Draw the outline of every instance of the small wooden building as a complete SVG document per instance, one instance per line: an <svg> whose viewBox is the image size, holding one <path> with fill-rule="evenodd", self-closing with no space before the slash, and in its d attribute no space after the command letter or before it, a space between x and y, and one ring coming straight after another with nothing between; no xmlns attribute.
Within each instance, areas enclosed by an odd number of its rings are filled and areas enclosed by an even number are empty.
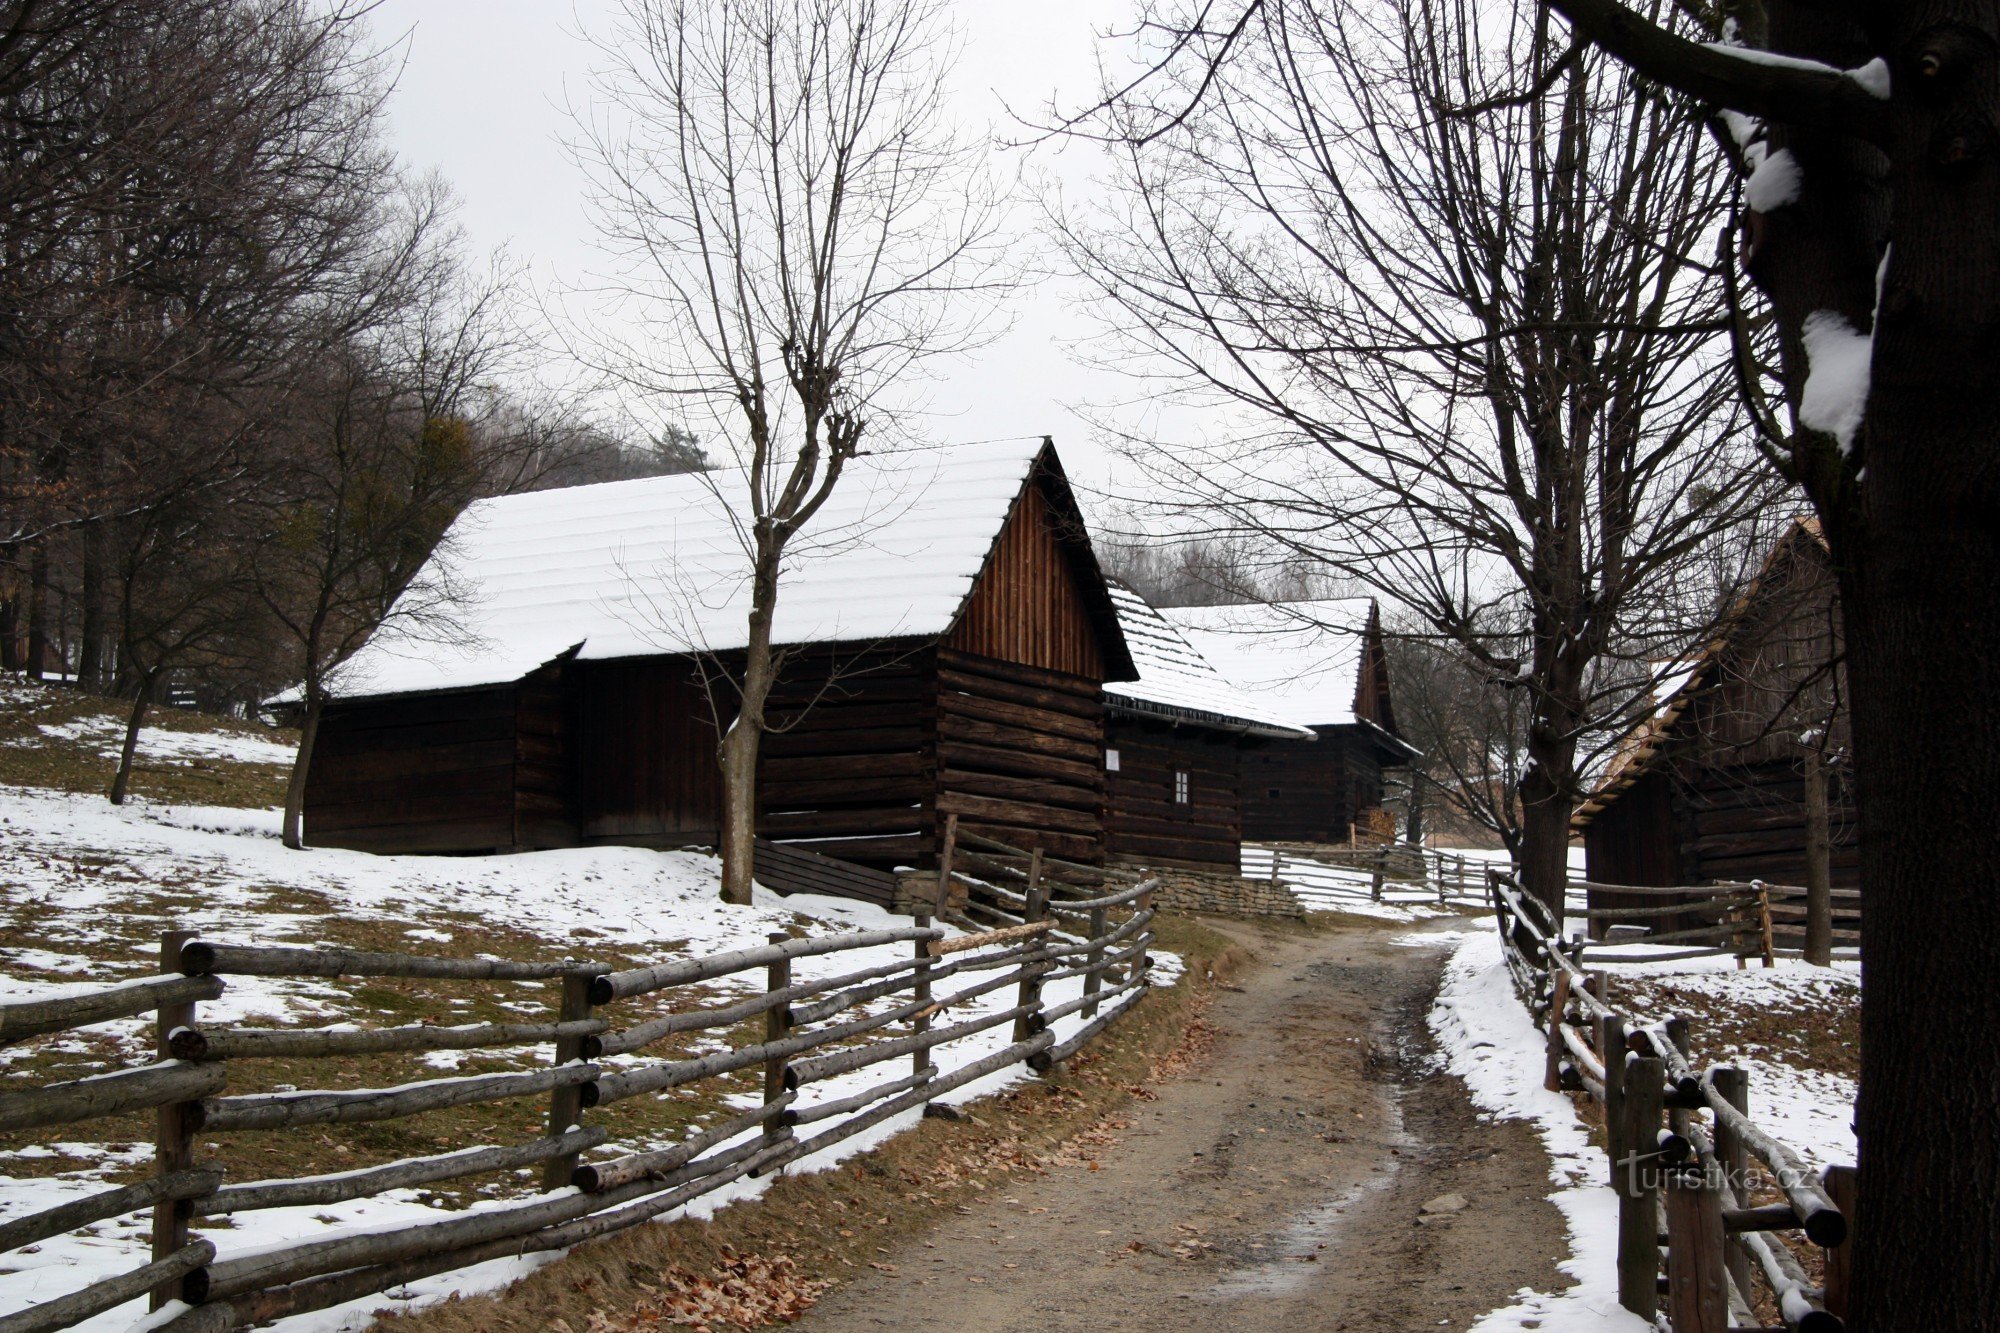
<svg viewBox="0 0 2000 1333"><path fill-rule="evenodd" d="M1243 835L1242 776L1245 759L1274 741L1310 744L1316 739L1312 729L1289 723L1218 673L1161 612L1132 590L1114 583L1110 591L1138 674L1136 679L1106 686L1106 854L1115 861L1154 868L1191 869L1234 876L1239 873Z"/></svg>
<svg viewBox="0 0 2000 1333"><path fill-rule="evenodd" d="M1312 732L1314 740L1274 740L1244 751L1241 766L1242 839L1253 842L1345 843L1366 830L1383 805L1383 769L1407 764L1417 753L1396 731L1379 609L1372 597L1268 604L1170 609L1161 612L1197 653L1260 707L1265 716Z"/></svg>
<svg viewBox="0 0 2000 1333"><path fill-rule="evenodd" d="M603 844L667 847L713 844L721 815L715 727L731 717L725 671L745 635L744 558L708 475L609 483L481 501L464 512L435 557L470 594L464 635L441 643L404 630L381 633L346 668L309 768L304 821L309 842L381 852L476 852ZM792 548L773 633L791 652L772 706L759 774L760 836L880 869L934 864L942 823L954 813L970 831L1089 862L1103 856L1103 685L1135 674L1112 603L1054 448L1045 441L862 456Z"/></svg>
<svg viewBox="0 0 2000 1333"><path fill-rule="evenodd" d="M1806 763L1824 764L1831 841L1830 880L1837 887L1856 886L1858 872L1838 598L1827 550L1815 523L1801 519L1776 542L1756 580L1731 609L1716 638L1690 659L1652 717L1632 734L1573 822L1585 841L1588 878L1595 883L1658 886L1758 879L1789 886L1806 882ZM1605 906L1629 905L1601 894Z"/></svg>

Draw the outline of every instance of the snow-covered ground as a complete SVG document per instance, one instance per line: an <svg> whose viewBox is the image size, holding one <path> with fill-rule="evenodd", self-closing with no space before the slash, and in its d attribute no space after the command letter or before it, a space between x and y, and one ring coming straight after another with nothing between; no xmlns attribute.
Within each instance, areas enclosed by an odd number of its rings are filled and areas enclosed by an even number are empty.
<svg viewBox="0 0 2000 1333"><path fill-rule="evenodd" d="M1616 1198L1607 1184L1609 1164L1603 1149L1593 1146L1570 1098L1543 1088L1545 1041L1514 994L1494 929L1477 927L1447 934L1432 932L1407 937L1405 943L1429 946L1448 939L1454 947L1429 1021L1452 1073L1463 1079L1478 1110L1495 1117L1532 1123L1551 1159L1552 1201L1563 1214L1569 1234L1569 1255L1557 1266L1577 1284L1554 1294L1523 1288L1514 1304L1486 1316L1473 1327L1482 1333L1640 1331L1652 1327L1618 1307L1616 1289ZM1743 1057L1739 1062L1752 1070L1753 1119L1815 1164L1852 1163L1855 1150L1850 1124L1854 1085L1841 1077ZM1651 976L1672 975L1675 985L1710 991L1742 1005L1786 1007L1857 983L1852 972L1792 966L1736 972L1728 959L1645 965Z"/></svg>
<svg viewBox="0 0 2000 1333"><path fill-rule="evenodd" d="M168 923L217 941L312 944L327 923L326 913L299 904L323 900L343 918L403 922L411 951L451 952L455 915L540 937L555 957L609 947L661 961L760 945L769 932L799 927L812 935L909 924L871 906L842 899L758 892L752 907L730 908L717 902L717 862L699 854L601 847L482 858L383 857L338 850L286 851L279 842L277 812L139 803L118 809L97 797L13 788L0 790L0 903L15 926L0 954L0 996L54 995L77 989L78 975L120 980L153 972L143 945ZM144 1214L98 1224L10 1255L0 1277L2 1315L144 1262ZM411 1189L368 1201L248 1214L238 1229L208 1232L222 1254L442 1217ZM147 1158L148 1146L50 1142L12 1155L15 1159L60 1155L87 1164L54 1176L0 1178L0 1221L95 1193L113 1169ZM202 1005L204 1019L314 1023L344 1017L345 990L322 980L233 978L224 999ZM292 1329L361 1328L374 1308L503 1284L538 1261L522 1259L439 1277L346 1307L285 1322ZM130 1064L147 1059L142 1021L98 1025L54 1040L81 1055L110 1040ZM795 960L797 979L830 976L908 956L908 944ZM917 1122L914 1112L790 1167L791 1172L823 1168ZM941 1049L938 1062L947 1072L1008 1044L1003 1024ZM847 1096L883 1079L880 1070L863 1070L810 1085L801 1107ZM1027 1075L1017 1066L949 1094L951 1102L985 1096ZM1012 988L1002 988L952 1011L953 1022L1012 1006ZM698 1213L762 1191L764 1181L743 1181L697 1203ZM128 1328L138 1315L129 1306L84 1325L96 1329ZM1170 985L1180 960L1156 953L1153 980ZM1080 993L1080 978L1047 987L1051 1005ZM1055 1025L1060 1039L1082 1023L1074 1015ZM0 1050L0 1069L24 1050Z"/></svg>

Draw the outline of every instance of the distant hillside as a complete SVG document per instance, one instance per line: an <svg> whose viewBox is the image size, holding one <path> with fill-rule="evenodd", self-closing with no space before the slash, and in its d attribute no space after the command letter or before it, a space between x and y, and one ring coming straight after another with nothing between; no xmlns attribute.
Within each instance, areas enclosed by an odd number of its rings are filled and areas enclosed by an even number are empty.
<svg viewBox="0 0 2000 1333"><path fill-rule="evenodd" d="M155 707L142 730L133 779L133 794L156 801L256 808L281 805L297 744L297 732L177 709ZM127 722L121 702L9 674L0 676L0 785L102 794L109 788Z"/></svg>

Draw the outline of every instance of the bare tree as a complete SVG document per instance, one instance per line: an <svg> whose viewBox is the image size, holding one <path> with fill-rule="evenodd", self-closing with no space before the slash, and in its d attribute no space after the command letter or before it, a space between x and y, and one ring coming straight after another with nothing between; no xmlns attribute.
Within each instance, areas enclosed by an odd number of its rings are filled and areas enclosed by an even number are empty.
<svg viewBox="0 0 2000 1333"><path fill-rule="evenodd" d="M1674 573L1764 498L1731 393L1724 291L1714 266L1714 218L1729 181L1699 119L1673 99L1634 95L1614 62L1567 49L1543 6L1428 0L1361 6L1262 0L1219 28L1210 12L1153 11L1147 31L1172 37L1150 83L1108 102L1095 124L1117 162L1116 208L1061 222L1071 253L1134 352L1243 425L1218 442L1153 452L1161 478L1226 532L1380 590L1498 687L1522 693L1526 751L1517 855L1527 887L1560 914L1571 817L1595 748L1622 730L1646 695L1646 664L1695 629L1668 595Z"/></svg>
<svg viewBox="0 0 2000 1333"><path fill-rule="evenodd" d="M1752 180L1740 229L1742 265L1753 289L1736 312L1746 328L1768 311L1780 348L1781 390L1744 378L1752 400L1769 395L1757 424L1775 465L1805 488L1824 527L1840 583L1859 827L1865 977L1857 1132L1862 1154L1849 1327L1876 1329L1951 1324L2000 1305L1992 1238L2000 1232L2000 1139L1986 1131L2000 1074L2000 1042L1962 1038L2000 1030L2000 908L1988 867L2000 860L2000 693L1993 677L2000 645L2000 387L1992 372L1992 331L2000 317L2000 190L1994 189L2000 80L2000 10L1968 0L1918 4L1762 0L1695 41L1619 0L1554 0L1581 44L1615 53L1640 78L1699 99L1741 132Z"/></svg>
<svg viewBox="0 0 2000 1333"><path fill-rule="evenodd" d="M1399 732L1419 753L1408 766L1408 839L1419 842L1425 809L1443 807L1467 824L1494 836L1511 853L1520 846L1522 831L1520 788L1525 768L1526 692L1501 686L1451 638L1436 637L1426 625L1406 616L1389 626L1386 640ZM1518 653L1519 636L1500 624L1489 631L1489 650L1498 655Z"/></svg>
<svg viewBox="0 0 2000 1333"><path fill-rule="evenodd" d="M581 155L594 176L603 242L616 267L607 285L638 332L617 344L586 347L585 357L611 374L628 399L676 424L711 425L723 466L711 475L714 503L727 505L743 553L748 612L742 652L713 656L723 784L723 899L750 901L756 772L767 697L786 656L771 633L788 547L818 512L865 441L899 435L893 394L934 358L974 344L996 286L997 208L980 166L983 145L952 130L944 82L953 44L935 0L623 0L620 21L596 39L601 61L593 82L611 111L585 124Z"/></svg>

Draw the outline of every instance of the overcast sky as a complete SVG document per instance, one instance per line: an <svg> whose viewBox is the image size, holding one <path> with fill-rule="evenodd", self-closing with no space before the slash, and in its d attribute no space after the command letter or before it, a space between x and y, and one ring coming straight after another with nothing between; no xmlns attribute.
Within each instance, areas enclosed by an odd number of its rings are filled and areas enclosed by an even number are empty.
<svg viewBox="0 0 2000 1333"><path fill-rule="evenodd" d="M479 250L506 246L543 284L579 281L596 262L582 199L584 180L561 146L570 128L563 106L587 99L591 52L578 33L604 21L616 0L383 0L375 19L380 39L400 42L406 61L390 108L393 137L406 162L419 169L437 168L453 184L462 202L462 220ZM1092 443L1072 404L1126 398L1132 387L1114 375L1080 364L1063 346L1081 330L1075 312L1060 285L1042 281L1014 297L1012 331L930 389L933 437L961 441L1053 434L1071 470L1088 486L1115 485L1119 466ZM1072 105L1096 89L1096 31L1125 24L1132 0L957 0L966 53L958 68L960 112L969 123L1007 128L1003 103L1029 113L1055 99ZM1089 154L1071 149L1058 161L1041 149L1032 165L1074 182L1088 176Z"/></svg>

